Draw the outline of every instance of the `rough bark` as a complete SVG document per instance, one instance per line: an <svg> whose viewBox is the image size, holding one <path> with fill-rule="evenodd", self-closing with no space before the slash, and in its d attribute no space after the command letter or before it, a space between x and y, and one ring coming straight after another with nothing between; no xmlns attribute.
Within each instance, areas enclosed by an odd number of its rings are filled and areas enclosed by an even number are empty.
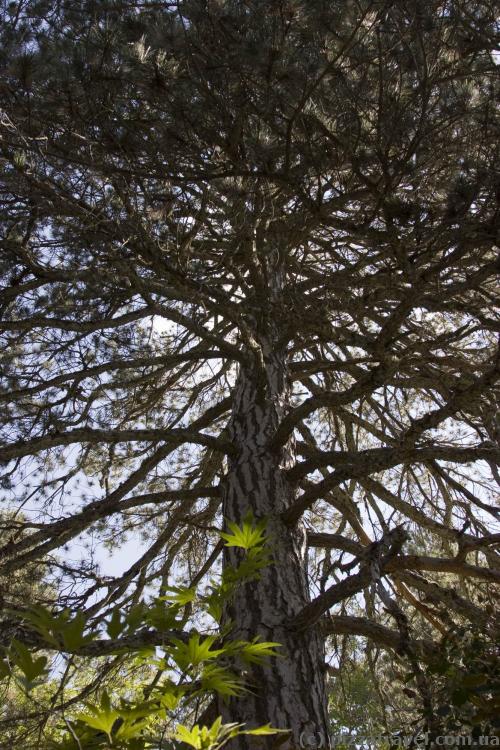
<svg viewBox="0 0 500 750"><path fill-rule="evenodd" d="M272 342L261 337L259 345L262 356L260 365L241 367L236 388L233 413L229 430L236 453L230 464L225 484L224 513L226 519L240 523L249 510L256 519L266 517L272 563L262 571L259 579L241 586L224 616L234 623L234 636L248 639L258 635L264 640L281 643L281 656L251 670L249 676L253 691L220 706L225 721L245 722L249 727L270 723L275 727L291 729L291 734L283 741L283 735L264 739L242 737L233 743L233 748L240 750L262 746L270 747L281 740L283 749L299 747L310 734L326 733L326 697L324 679L324 646L316 628L300 633L290 629L286 622L303 609L309 600L305 564L305 535L299 527L289 529L280 517L294 499L294 488L285 477L285 471L294 460L292 442L279 452L270 452L268 445L286 409L288 398L288 385L284 353L272 348ZM238 551L228 548L225 557L225 564L238 564Z"/></svg>

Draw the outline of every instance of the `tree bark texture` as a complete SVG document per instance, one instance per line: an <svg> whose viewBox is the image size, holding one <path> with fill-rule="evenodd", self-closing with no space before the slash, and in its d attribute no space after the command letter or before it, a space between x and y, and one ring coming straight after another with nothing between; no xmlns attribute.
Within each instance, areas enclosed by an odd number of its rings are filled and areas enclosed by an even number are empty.
<svg viewBox="0 0 500 750"><path fill-rule="evenodd" d="M262 570L259 580L249 582L239 588L225 614L234 624L233 637L248 639L258 635L264 640L281 643L280 657L270 659L265 665L252 668L249 675L252 691L220 707L225 721L243 722L249 727L270 723L274 727L291 729L291 736L280 735L260 739L243 736L233 742L232 747L239 750L260 747L273 747L281 741L281 748L298 748L307 736L326 736L327 727L324 673L324 647L317 629L298 633L287 627L287 622L309 602L305 562L305 536L299 527L287 528L280 516L293 500L296 492L283 473L295 461L292 440L279 452L269 450L268 444L286 411L289 393L285 354L273 345L272 337L261 335L258 342L261 358L255 366L241 367L236 387L230 430L230 438L236 450L229 467L224 489L224 514L226 519L240 524L249 510L256 519L266 518L271 564ZM238 550L226 548L225 564L238 565Z"/></svg>

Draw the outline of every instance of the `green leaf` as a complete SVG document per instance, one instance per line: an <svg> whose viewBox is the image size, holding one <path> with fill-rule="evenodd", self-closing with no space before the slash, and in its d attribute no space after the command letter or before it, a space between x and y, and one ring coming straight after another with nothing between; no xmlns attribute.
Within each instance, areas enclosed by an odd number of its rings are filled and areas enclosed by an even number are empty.
<svg viewBox="0 0 500 750"><path fill-rule="evenodd" d="M255 580L258 576L260 570L270 564L271 560L265 548L256 547L249 550L243 560L236 568L231 566L225 568L223 575L223 583L227 585L249 580Z"/></svg>
<svg viewBox="0 0 500 750"><path fill-rule="evenodd" d="M161 631L168 630L175 627L179 624L179 620L177 618L180 610L179 605L167 605L164 600L164 596L155 601L153 605L144 613L144 621L153 627Z"/></svg>
<svg viewBox="0 0 500 750"><path fill-rule="evenodd" d="M270 642L260 641L258 636L250 643L243 643L241 647L240 656L247 663L262 664L267 658L281 656L277 654L275 649L280 647L281 644L274 642Z"/></svg>
<svg viewBox="0 0 500 750"><path fill-rule="evenodd" d="M44 674L46 670L47 660L47 656L42 656L34 658L28 648L22 643L13 638L10 651L10 657L12 661L23 673L26 679L24 684L28 690L32 688L36 679Z"/></svg>
<svg viewBox="0 0 500 750"><path fill-rule="evenodd" d="M169 710L173 710L176 709L179 703L181 696L176 694L173 692L165 692L161 694L159 699L162 706Z"/></svg>
<svg viewBox="0 0 500 750"><path fill-rule="evenodd" d="M181 605L185 605L195 600L197 591L195 587L169 587L165 590L173 592L173 594L169 594L159 598L160 599Z"/></svg>
<svg viewBox="0 0 500 750"><path fill-rule="evenodd" d="M273 735L279 733L289 733L290 730L286 729L277 729L268 724L249 730L244 730L240 734L261 736L268 735Z"/></svg>
<svg viewBox="0 0 500 750"><path fill-rule="evenodd" d="M111 639L117 638L123 630L125 626L125 622L122 622L120 612L118 608L113 611L111 618L106 622L106 627L107 633Z"/></svg>
<svg viewBox="0 0 500 750"><path fill-rule="evenodd" d="M214 750L220 747L230 739L237 736L240 732L241 724L234 723L223 725L219 716L210 727L195 725L191 730L183 725L178 725L175 737L176 739L189 745L197 750Z"/></svg>
<svg viewBox="0 0 500 750"><path fill-rule="evenodd" d="M217 622L221 621L224 603L230 599L234 593L235 589L235 583L223 583L217 584L212 581L208 593L204 595L202 602L206 612Z"/></svg>
<svg viewBox="0 0 500 750"><path fill-rule="evenodd" d="M178 725L175 737L178 741L183 742L193 747L197 750L200 750L202 747L202 743L200 735L200 730L198 726L194 727L190 730L183 725Z"/></svg>
<svg viewBox="0 0 500 750"><path fill-rule="evenodd" d="M129 634L133 634L137 629L141 625L142 625L147 612L147 608L144 602L138 602L137 604L131 607L127 614L125 618L126 623Z"/></svg>
<svg viewBox="0 0 500 750"><path fill-rule="evenodd" d="M81 713L76 716L77 720L93 728L103 732L111 739L111 734L114 723L120 717L120 713L112 707L108 693L105 691L102 695L100 706L90 704L86 704L89 713Z"/></svg>
<svg viewBox="0 0 500 750"><path fill-rule="evenodd" d="M207 597L205 601L206 603L206 611L216 622L220 622L222 617L223 609L223 603L219 597Z"/></svg>
<svg viewBox="0 0 500 750"><path fill-rule="evenodd" d="M63 649L70 652L75 651L95 638L95 633L84 634L87 623L84 613L79 611L72 620L71 613L67 608L55 614L41 605L34 605L25 611L17 610L12 612L19 618L27 622L43 639L48 646L57 650Z"/></svg>
<svg viewBox="0 0 500 750"><path fill-rule="evenodd" d="M241 526L229 521L227 524L232 533L221 532L220 535L226 542L226 547L240 547L247 550L261 546L266 542L265 519L255 523L251 515L247 515Z"/></svg>
<svg viewBox="0 0 500 750"><path fill-rule="evenodd" d="M197 750L215 750L221 747L229 740L239 735L267 736L279 733L288 733L290 730L281 730L273 728L269 724L249 730L242 730L243 725L238 723L222 724L221 717L218 717L210 727L195 725L191 730L183 725L178 725L175 737L175 739L189 745Z"/></svg>
<svg viewBox="0 0 500 750"><path fill-rule="evenodd" d="M87 623L85 616L82 612L78 612L73 619L60 626L60 631L62 636L64 647L70 652L76 651L94 638L93 634L84 635L84 633Z"/></svg>
<svg viewBox="0 0 500 750"><path fill-rule="evenodd" d="M118 740L125 741L131 740L139 736L143 730L147 728L150 722L147 720L140 721L134 720L125 720L119 727L115 735Z"/></svg>
<svg viewBox="0 0 500 750"><path fill-rule="evenodd" d="M187 683L180 685L169 679L165 679L162 684L156 686L154 691L155 701L157 701L162 708L169 710L174 710L178 706L181 699L189 689L189 685Z"/></svg>
<svg viewBox="0 0 500 750"><path fill-rule="evenodd" d="M169 654L183 671L190 666L195 668L204 662L215 658L221 654L224 653L225 649L213 649L211 648L216 639L216 636L209 636L200 641L200 634L194 634L186 644L177 639L171 639L175 646L169 650Z"/></svg>
<svg viewBox="0 0 500 750"><path fill-rule="evenodd" d="M228 696L234 696L239 695L245 691L243 680L235 674L225 668L214 665L209 665L204 668L200 678L202 691L215 691L221 695Z"/></svg>
<svg viewBox="0 0 500 750"><path fill-rule="evenodd" d="M14 153L13 162L15 166L19 169L23 169L25 167L26 163L26 155L23 151L16 150Z"/></svg>
<svg viewBox="0 0 500 750"><path fill-rule="evenodd" d="M59 622L59 618L54 616L50 611L41 605L35 604L30 607L27 611L11 609L7 611L18 619L23 620L44 639L47 645L59 648L59 642L52 632L54 628Z"/></svg>

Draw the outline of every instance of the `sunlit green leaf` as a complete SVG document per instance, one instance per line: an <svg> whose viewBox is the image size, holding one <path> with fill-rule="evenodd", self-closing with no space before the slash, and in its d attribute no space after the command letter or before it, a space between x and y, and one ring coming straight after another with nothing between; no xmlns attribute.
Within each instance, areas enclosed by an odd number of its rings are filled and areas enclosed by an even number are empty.
<svg viewBox="0 0 500 750"><path fill-rule="evenodd" d="M214 659L224 652L224 649L211 649L217 637L212 636L208 636L201 640L199 633L191 636L188 642L184 643L177 639L173 640L174 646L170 651L171 656L181 669L185 670L188 666L195 667L208 660Z"/></svg>
<svg viewBox="0 0 500 750"><path fill-rule="evenodd" d="M240 547L247 550L264 545L266 537L266 525L265 521L260 521L256 524L251 517L247 517L240 526L230 521L226 524L232 533L221 532L220 535L226 542L226 546L231 547Z"/></svg>
<svg viewBox="0 0 500 750"><path fill-rule="evenodd" d="M79 721L93 728L104 732L110 739L113 726L116 720L120 717L120 713L112 707L108 693L104 692L101 698L101 702L99 706L88 703L87 705L88 713L79 713L76 718Z"/></svg>

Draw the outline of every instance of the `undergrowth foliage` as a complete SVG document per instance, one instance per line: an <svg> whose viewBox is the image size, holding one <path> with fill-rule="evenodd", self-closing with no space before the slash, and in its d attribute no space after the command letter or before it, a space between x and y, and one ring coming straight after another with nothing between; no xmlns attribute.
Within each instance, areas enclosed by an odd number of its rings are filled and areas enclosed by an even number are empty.
<svg viewBox="0 0 500 750"><path fill-rule="evenodd" d="M250 728L237 723L223 724L220 716L209 726L199 725L186 726L177 718L193 715L192 708L215 693L226 698L240 694L250 688L245 681L245 668L277 655L278 643L262 641L257 637L250 642L231 638L231 622L219 627L220 613L236 589L259 576L259 570L268 563L265 521L255 522L249 515L241 525L229 524L229 532L219 534L227 546L242 548L242 561L237 567L226 567L219 580L213 580L203 593L195 587L172 587L166 595L140 601L123 611L116 607L105 620L87 618L82 612L54 611L40 605L8 612L19 633L4 650L0 664L0 676L4 689L8 683L36 706L40 691L50 685L52 710L58 715L58 722L50 736L41 738L37 748L49 750L87 750L112 747L122 750L145 750L149 748L171 748L179 741L200 750L216 750L237 735L269 735L280 731L268 725ZM122 672L128 667L140 667L143 683L123 686L119 679L105 689L91 690L89 700L67 698L75 692L75 685L64 683L68 667L77 659L91 667L103 654L118 661ZM190 611L206 622L203 631L190 622ZM149 639L157 643L159 634L164 634L160 647L143 645Z"/></svg>

